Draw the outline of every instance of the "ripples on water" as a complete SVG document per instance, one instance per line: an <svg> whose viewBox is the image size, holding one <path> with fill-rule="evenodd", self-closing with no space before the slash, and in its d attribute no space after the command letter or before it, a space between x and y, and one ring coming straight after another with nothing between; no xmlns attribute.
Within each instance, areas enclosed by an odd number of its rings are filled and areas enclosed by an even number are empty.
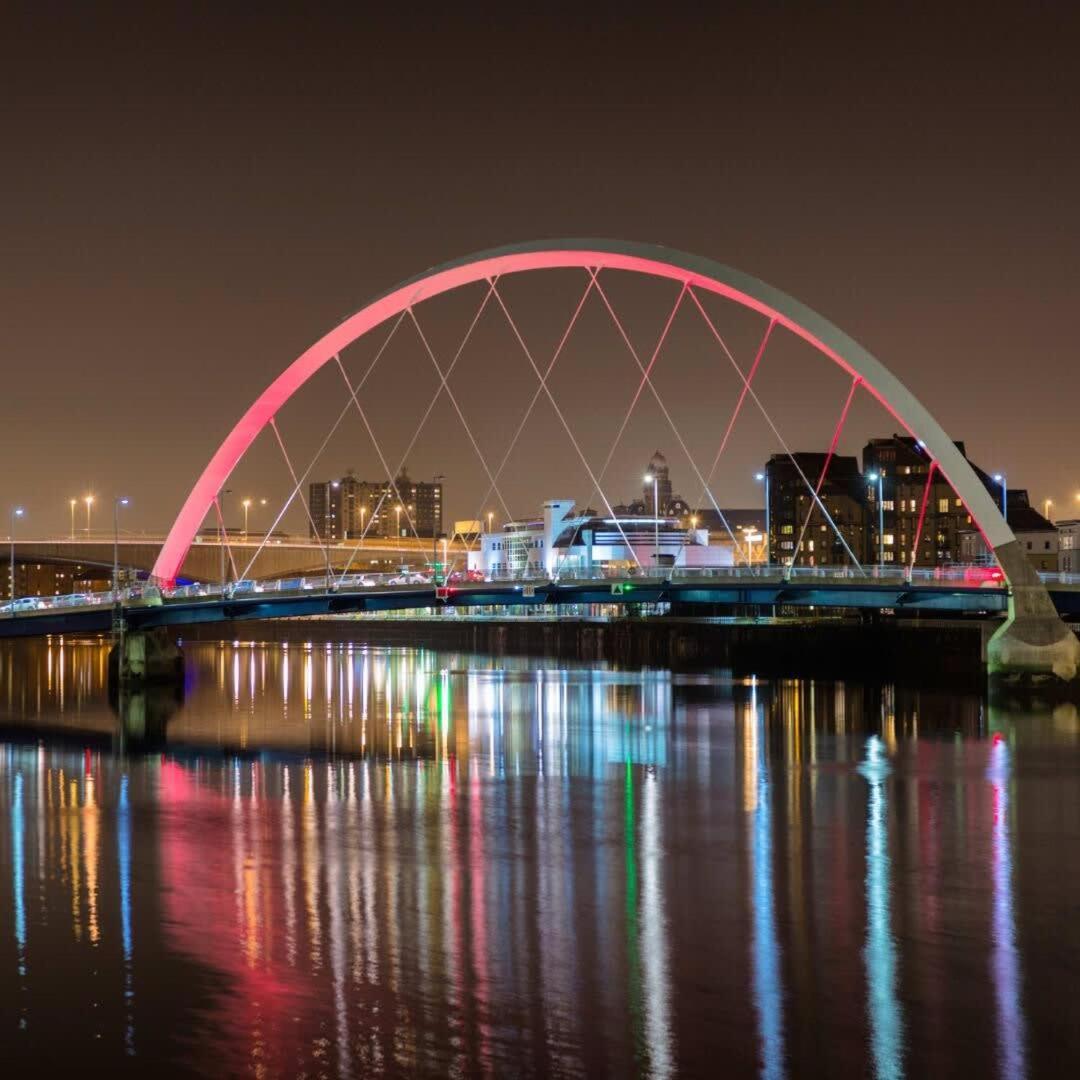
<svg viewBox="0 0 1080 1080"><path fill-rule="evenodd" d="M186 693L127 698L116 712L105 698L105 649L98 644L13 644L0 648L0 1009L8 1069L273 1076L766 1075L1055 1075L1080 1056L1079 724L1073 707L1037 716L1008 713L971 698L879 687L645 672L413 650L316 645L189 644Z"/></svg>

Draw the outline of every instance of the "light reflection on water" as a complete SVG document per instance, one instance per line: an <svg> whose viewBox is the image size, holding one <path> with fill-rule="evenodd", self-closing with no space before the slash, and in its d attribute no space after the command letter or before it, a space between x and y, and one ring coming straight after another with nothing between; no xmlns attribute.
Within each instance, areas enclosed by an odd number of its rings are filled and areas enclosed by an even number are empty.
<svg viewBox="0 0 1080 1080"><path fill-rule="evenodd" d="M1080 957L1080 932L1062 916L1077 908L1080 744L1075 709L1035 716L1004 712L976 699L852 685L734 679L719 672L690 675L346 645L189 645L186 694L137 696L109 706L101 646L57 643L0 650L0 855L0 1000L14 1064L80 1060L117 1072L198 1070L229 1075L713 1075L721 1067L735 1075L1036 1075L1080 1055L1080 1005L1053 990Z"/></svg>

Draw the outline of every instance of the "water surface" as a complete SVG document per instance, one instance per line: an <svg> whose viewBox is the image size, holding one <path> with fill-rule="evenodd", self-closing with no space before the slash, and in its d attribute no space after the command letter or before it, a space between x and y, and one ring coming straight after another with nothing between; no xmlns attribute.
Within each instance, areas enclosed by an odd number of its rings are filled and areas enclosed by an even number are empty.
<svg viewBox="0 0 1080 1080"><path fill-rule="evenodd" d="M188 644L186 691L108 703L101 644L15 643L0 647L0 1015L9 1074L95 1068L118 1075L386 1076L985 1076L1062 1075L1080 1060L1080 723L1072 706L1037 714L1010 712L974 697L851 684L735 679L722 671L688 674L312 642L308 644Z"/></svg>

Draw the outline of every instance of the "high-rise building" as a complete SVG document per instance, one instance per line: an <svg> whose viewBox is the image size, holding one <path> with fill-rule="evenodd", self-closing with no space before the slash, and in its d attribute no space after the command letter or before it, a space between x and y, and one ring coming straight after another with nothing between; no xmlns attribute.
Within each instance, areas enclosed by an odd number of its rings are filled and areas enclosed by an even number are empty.
<svg viewBox="0 0 1080 1080"><path fill-rule="evenodd" d="M769 506L769 548L772 560L781 564L804 566L843 566L852 562L844 543L861 562L865 550L866 528L863 482L856 458L833 455L818 494L819 502L813 498L812 488L817 485L828 458L827 454L799 452L793 455L773 454L766 465Z"/></svg>
<svg viewBox="0 0 1080 1080"><path fill-rule="evenodd" d="M885 562L924 567L970 561L970 534L976 529L968 509L942 473L935 467L931 476L931 458L921 443L913 437L895 434L890 437L870 439L863 451L868 517L868 535L867 562L877 562L883 550ZM963 441L954 443L996 502L1001 498L1000 485L967 457ZM1015 489L1007 491L1006 502L1010 514L1026 514L1030 508L1026 490ZM882 504L880 515L877 503L879 482L868 477L880 473ZM883 528L879 538L879 521L883 521ZM918 536L918 550L913 552Z"/></svg>
<svg viewBox="0 0 1080 1080"><path fill-rule="evenodd" d="M309 488L309 505L312 521L309 525L310 536L332 541L372 537L412 537L431 538L443 531L443 491L441 481L414 481L404 468L394 482L359 480L350 471L340 480L312 483Z"/></svg>

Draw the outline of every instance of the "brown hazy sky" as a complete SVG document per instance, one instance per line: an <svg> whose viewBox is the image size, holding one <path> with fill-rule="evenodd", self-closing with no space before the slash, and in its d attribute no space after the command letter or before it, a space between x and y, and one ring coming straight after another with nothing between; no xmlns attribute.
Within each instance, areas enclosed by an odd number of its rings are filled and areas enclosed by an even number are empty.
<svg viewBox="0 0 1080 1080"><path fill-rule="evenodd" d="M1080 488L1077 424L1080 376L1074 331L1080 281L1080 124L1075 27L1054 12L1017 5L1000 20L973 6L968 15L811 12L780 4L699 16L654 4L651 20L619 12L508 19L495 8L373 17L358 4L350 17L188 4L170 16L161 8L32 4L6 7L0 46L0 507L25 503L36 532L67 529L69 496L131 494L133 526L164 529L216 444L258 391L300 351L372 295L434 263L513 240L582 235L655 241L732 263L801 298L863 342L916 391L977 462L1063 508ZM597 311L559 376L590 455L603 456L635 384L633 367ZM536 384L495 318L461 362L461 405L493 459ZM662 386L699 462L710 461L734 392L705 336L689 323L677 331ZM788 343L762 386L801 450L827 445L844 382ZM551 494L587 497L589 485L543 410L505 479L518 513ZM414 339L370 388L377 431L395 461L436 383ZM414 473L447 472L450 513L471 517L485 484L455 417L445 407L410 461ZM611 471L614 497L631 496L651 449L664 447L683 495L699 494L660 413L647 401ZM722 468L716 494L728 506L753 500L752 468L775 448L760 420L747 421ZM576 298L574 279L529 293L522 281L507 290L544 352ZM299 461L316 445L341 392L328 374L281 416ZM638 344L647 351L673 296L614 284ZM233 480L234 495L281 496L287 482L273 446L260 446ZM315 474L379 471L357 421L332 443ZM466 296L426 316L442 358L472 314ZM846 452L893 425L871 409L854 414ZM755 326L731 313L730 335L744 357L753 347Z"/></svg>

